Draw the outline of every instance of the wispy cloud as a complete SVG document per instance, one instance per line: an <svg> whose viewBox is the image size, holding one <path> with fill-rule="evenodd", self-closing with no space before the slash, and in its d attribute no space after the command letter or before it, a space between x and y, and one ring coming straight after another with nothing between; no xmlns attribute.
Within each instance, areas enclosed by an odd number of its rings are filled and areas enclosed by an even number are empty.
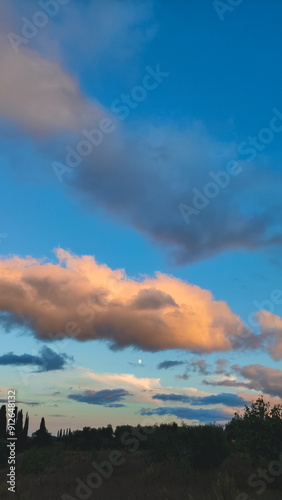
<svg viewBox="0 0 282 500"><path fill-rule="evenodd" d="M218 374L222 374L226 372L226 368L228 364L228 360L226 359L218 359L216 362L216 368L215 373Z"/></svg>
<svg viewBox="0 0 282 500"><path fill-rule="evenodd" d="M196 360L192 361L191 361L189 365L194 371L199 371L200 374L206 375L210 372L209 371L207 364L205 360L201 360L195 361Z"/></svg>
<svg viewBox="0 0 282 500"><path fill-rule="evenodd" d="M120 384L127 388L128 390L132 390L149 391L160 387L160 378L148 378L136 377L135 375L126 373L124 374L115 373L117 374L109 373L97 373L89 372L85 374L85 378L93 380L98 381L112 387L115 387Z"/></svg>
<svg viewBox="0 0 282 500"><path fill-rule="evenodd" d="M277 396L282 398L282 386L281 382L282 378L282 370L274 368L270 368L259 364L254 364L241 367L238 365L233 365L231 368L240 376L245 380L229 379L217 380L208 380L206 379L202 382L207 385L233 387L243 387L261 392L273 396Z"/></svg>
<svg viewBox="0 0 282 500"><path fill-rule="evenodd" d="M22 404L33 407L35 406L39 406L43 404L42 402L38 402L32 401L31 402L22 400L17 400L16 403L18 404ZM2 398L0 398L0 403L7 404L7 397L6 399Z"/></svg>

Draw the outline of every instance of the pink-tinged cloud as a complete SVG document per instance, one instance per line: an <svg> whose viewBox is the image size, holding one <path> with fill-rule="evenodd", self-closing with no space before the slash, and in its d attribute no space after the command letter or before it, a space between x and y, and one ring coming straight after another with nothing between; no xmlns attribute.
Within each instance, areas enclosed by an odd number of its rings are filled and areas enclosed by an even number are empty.
<svg viewBox="0 0 282 500"><path fill-rule="evenodd" d="M66 130L71 132L80 131L84 126L97 123L106 115L101 106L93 101L89 102L80 91L78 83L73 77L66 73L59 63L41 57L37 52L23 46L19 54L14 53L10 46L5 45L0 50L1 63L4 69L0 83L0 111L2 116L15 124L25 132L30 133L34 136L42 136Z"/></svg>
<svg viewBox="0 0 282 500"><path fill-rule="evenodd" d="M248 401L248 406L252 401L256 401L261 395L261 392L257 392L256 394L249 394L245 392L239 392L236 394L241 397L247 401ZM264 399L268 402L269 402L271 406L277 405L282 403L282 398L281 398L277 396L270 396L269 394L265 393L264 395Z"/></svg>
<svg viewBox="0 0 282 500"><path fill-rule="evenodd" d="M274 314L267 311L259 311L258 318L261 330L261 334L264 339L268 345L268 350L271 356L277 361L282 358L282 318Z"/></svg>
<svg viewBox="0 0 282 500"><path fill-rule="evenodd" d="M233 365L231 368L235 371L238 376L243 378L243 380L239 380L235 378L232 378L220 380L204 380L205 385L233 387L243 387L251 390L255 390L265 394L268 394L274 397L282 398L282 370L279 369L266 367L259 364L254 364L241 367L238 365Z"/></svg>
<svg viewBox="0 0 282 500"><path fill-rule="evenodd" d="M225 301L216 301L211 292L171 276L158 272L152 277L145 276L141 279L136 280L128 278L124 270L113 270L104 264L98 264L92 256L79 257L61 249L55 251L59 263L46 262L29 257L21 258L16 256L0 259L0 307L2 323L8 328L14 324L20 324L30 329L38 339L51 340L68 337L72 337L79 341L94 340L107 340L113 349L117 349L132 346L145 350L152 351L171 349L187 349L197 352L227 351L234 348L234 338L246 335L246 329L238 315L234 314ZM254 333L248 332L247 340L252 345Z"/></svg>
<svg viewBox="0 0 282 500"><path fill-rule="evenodd" d="M160 378L144 378L136 377L134 374L128 373L121 374L117 373L103 373L87 372L84 377L93 381L98 382L110 388L115 388L120 385L121 385L130 391L135 391L143 392L150 391L160 388Z"/></svg>

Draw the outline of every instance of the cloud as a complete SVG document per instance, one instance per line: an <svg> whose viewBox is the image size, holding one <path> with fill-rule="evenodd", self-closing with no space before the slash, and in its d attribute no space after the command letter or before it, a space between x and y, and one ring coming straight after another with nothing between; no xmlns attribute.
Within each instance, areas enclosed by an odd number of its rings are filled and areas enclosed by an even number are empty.
<svg viewBox="0 0 282 500"><path fill-rule="evenodd" d="M55 33L58 43L66 58L71 59L73 64L91 64L95 66L99 64L113 71L127 62L131 62L132 57L138 55L156 35L158 26L154 18L153 2L141 0L137 3L133 0L100 0L93 2L76 3L70 2L64 10L64 18L62 24L52 26L52 33ZM50 40L46 39L45 44Z"/></svg>
<svg viewBox="0 0 282 500"><path fill-rule="evenodd" d="M92 256L79 257L61 249L55 251L59 263L44 262L31 257L21 258L16 256L0 259L0 310L3 314L2 319L3 326L8 330L13 325L21 325L33 332L38 339L50 340L71 337L79 341L94 340L108 341L112 349L119 349L130 346L149 351L159 351L169 349L189 349L195 352L231 351L234 346L234 337L240 339L247 332L249 341L255 337L244 325L238 315L234 314L224 301L216 301L211 292L164 273L156 272L154 277L143 277L136 280L128 278L123 270L113 270L104 264L98 264ZM133 305L141 290L146 290L146 297L148 301L148 290L152 290L153 309L136 309ZM171 301L159 309L155 309L156 290L163 297L169 294L178 307L173 305ZM7 328L7 317L9 321Z"/></svg>
<svg viewBox="0 0 282 500"><path fill-rule="evenodd" d="M87 390L80 394L72 394L67 397L76 401L95 405L99 405L109 407L122 407L126 405L117 402L123 400L127 396L132 396L129 392L123 389L114 389L112 390L103 390L99 391Z"/></svg>
<svg viewBox="0 0 282 500"><path fill-rule="evenodd" d="M160 309L165 308L170 306L175 307L179 307L174 300L170 295L159 290L149 289L143 289L139 291L137 297L133 299L132 303L132 307L135 309L144 310L149 309L147 310L154 309Z"/></svg>
<svg viewBox="0 0 282 500"><path fill-rule="evenodd" d="M38 372L58 370L66 369L65 368L68 362L71 358L64 353L58 354L47 346L44 346L40 351L40 355L38 356L31 355L29 354L17 355L12 352L7 353L1 356L0 357L0 366L23 366L27 365L38 366Z"/></svg>
<svg viewBox="0 0 282 500"><path fill-rule="evenodd" d="M274 314L267 311L260 311L257 315L261 330L261 336L264 340L268 346L268 351L275 361L281 360L282 356L282 318Z"/></svg>
<svg viewBox="0 0 282 500"><path fill-rule="evenodd" d="M58 414L49 414L48 416L52 417L61 418L62 417L67 418L67 416L66 415Z"/></svg>
<svg viewBox="0 0 282 500"><path fill-rule="evenodd" d="M89 101L81 92L77 81L66 73L59 63L45 59L33 50L23 47L18 55L13 52L10 47L3 46L0 50L1 61L4 69L0 84L0 108L1 116L13 123L23 131L38 139L58 132L67 131L73 132L81 130L84 125L94 124L106 115L101 106L93 101Z"/></svg>
<svg viewBox="0 0 282 500"><path fill-rule="evenodd" d="M17 147L20 141L18 130L34 141L37 149L47 157L62 149L62 140L68 142L85 129L100 127L101 119L111 117L111 122L117 121L112 112L106 112L104 106L93 97L89 99L81 90L79 85L80 71L87 65L96 66L96 74L99 65L104 68L98 71L101 78L107 68L118 73L122 64L130 61L131 57L143 49L146 43L155 36L157 28L151 3L142 1L137 4L133 1L107 0L81 5L72 2L65 6L58 6L58 13L64 12L63 23L59 16L55 15L56 23L49 15L47 25L42 29L37 29L36 36L24 37L26 42L18 44L11 40L23 35L24 19L31 20L38 10L38 5L26 4L18 4L17 0L12 0L3 7L3 15L0 21L0 55L3 71L3 76L0 83L0 111L5 126L1 132L10 138L16 134ZM134 74L132 66L128 75ZM8 124L15 128L8 129ZM23 157L19 154L21 163Z"/></svg>
<svg viewBox="0 0 282 500"><path fill-rule="evenodd" d="M153 399L165 401L176 401L184 403L188 403L194 406L207 405L221 404L230 407L234 407L243 406L248 402L241 397L235 394L227 393L221 393L223 394L212 395L199 397L195 396L191 396L178 394L156 394L151 398Z"/></svg>
<svg viewBox="0 0 282 500"><path fill-rule="evenodd" d="M238 395L245 399L248 403L248 404L252 402L252 401L256 401L260 396L261 398L261 391L256 393L257 394L251 394L241 391L243 392L238 392ZM269 395L270 394L265 394L265 400L270 403L271 406L277 405L282 403L282 398L275 396L274 397Z"/></svg>
<svg viewBox="0 0 282 500"><path fill-rule="evenodd" d="M132 56L136 56L143 50L147 43L153 39L157 32L158 27L154 17L154 6L151 1L141 0L137 3L133 0L97 0L93 2L70 1L65 5L61 5L58 10L58 15L54 17L55 23L51 17L46 27L40 30L36 36L28 41L30 46L49 56L56 55L67 61L74 68L91 65L96 69L98 65L114 70L127 62L131 63ZM10 30L20 34L23 23L22 15L30 19L38 9L38 5L34 5L34 2L19 4L17 0L9 0L9 5L3 6L5 22L2 27L2 31L8 32ZM6 21L9 15L9 23Z"/></svg>
<svg viewBox="0 0 282 500"><path fill-rule="evenodd" d="M199 361L195 361L195 360L190 361L183 375L177 375L176 378L182 379L187 381L189 377L188 373L191 371L195 371L194 372L198 371L201 375L209 375L211 372L209 367L204 359L200 359ZM227 362L227 360L222 359L218 359L216 362L216 369L215 373L224 373L224 368Z"/></svg>
<svg viewBox="0 0 282 500"><path fill-rule="evenodd" d="M184 419L196 421L203 422L207 423L215 421L225 421L230 420L230 414L226 410L214 409L207 410L203 409L195 409L180 407L161 407L153 410L143 408L139 413L143 416L146 415L173 415L180 419Z"/></svg>
<svg viewBox="0 0 282 500"><path fill-rule="evenodd" d="M142 129L134 128L134 138L128 131L119 128L119 134L108 136L105 142L82 162L72 178L66 180L74 196L92 211L100 207L114 219L134 228L155 244L168 250L170 263L181 265L196 262L236 248L252 251L260 248L281 245L282 237L275 228L279 226L278 212L271 210L272 199L264 195L258 212L257 201L263 181L271 189L276 203L281 206L277 185L281 180L281 174L260 167L258 177L253 178L258 169L258 162L254 165L245 162L239 157L235 143L222 143L211 136L202 124L195 124L180 130L175 126L150 126L145 124ZM214 165L213 175L225 176L228 161L238 159L238 169L241 174L231 179L232 189L221 189L215 184L218 195L209 199L203 194L212 181L210 165ZM195 211L194 205L202 208L192 214L188 224L178 207L182 204L189 205Z"/></svg>
<svg viewBox="0 0 282 500"><path fill-rule="evenodd" d="M215 373L218 374L220 374L225 373L227 364L228 364L228 360L224 359L218 359L216 362L216 369Z"/></svg>
<svg viewBox="0 0 282 500"><path fill-rule="evenodd" d="M252 250L281 245L282 239L279 215L281 208L280 189L281 173L269 166L269 162L260 162L259 155L255 162L248 161L245 154L238 154L238 143L219 140L211 135L203 123L195 122L179 127L173 124L153 125L150 119L137 126L121 124L83 161L66 182L72 194L94 212L98 207L115 219L135 229L155 244L167 250L171 262L181 265L209 258L220 253L236 249ZM116 107L109 103L107 112L99 102L87 98L81 91L77 80L73 75L83 63L100 64L106 76L134 54L141 52L147 42L155 36L157 28L154 18L154 2L117 1L107 0L79 5L71 4L64 8L64 22L53 22L50 18L47 26L26 46L21 46L18 54L14 53L6 38L7 29L2 20L2 37L6 43L1 43L2 76L0 86L0 109L2 116L35 140L36 145L50 160L48 173L57 153L61 150L59 161L65 161L67 144L62 146L61 141L68 131L71 135L71 145L75 148L80 140L85 140L82 130L96 128L102 117L109 117L116 125L121 118L124 108L131 112L130 107L122 105L118 95L114 101L120 101ZM9 17L9 23L20 24L22 9L17 2L11 0L12 9L5 7L5 20ZM178 207L184 204L195 210L196 205L205 208L197 210L187 225ZM140 69L125 72L134 76L119 95L130 92L140 78ZM225 168L229 160L238 160L238 175L230 177ZM167 91L164 86L154 90L167 99ZM231 183L226 189L217 186L226 182L227 174ZM30 14L34 14L34 7L24 5ZM162 67L161 71L168 73L170 68ZM219 176L217 184L213 184L215 175ZM208 198L204 195L207 191L212 195ZM20 167L23 159L20 154Z"/></svg>
<svg viewBox="0 0 282 500"><path fill-rule="evenodd" d="M208 372L207 364L205 360L200 360L198 361L192 361L191 360L190 365L194 370L195 371L199 371L200 374L206 375L210 372Z"/></svg>
<svg viewBox="0 0 282 500"><path fill-rule="evenodd" d="M231 367L239 376L248 381L242 381L235 379L227 379L216 381L204 380L205 385L234 387L243 387L261 392L282 398L282 386L281 382L282 378L282 370L274 368L270 368L257 364L241 367L238 365L234 365Z"/></svg>
<svg viewBox="0 0 282 500"><path fill-rule="evenodd" d="M49 15L47 25L42 29L38 29L34 37L25 38L27 43L12 42L18 35L22 37L24 25L23 16L31 21L39 6L34 4L20 4L15 0L11 0L3 6L4 22L0 19L1 63L3 69L0 85L0 115L15 123L24 132L37 139L55 132L70 131L80 132L85 126L95 126L105 114L102 105L93 99L87 99L80 90L78 80L74 75L84 65L105 66L106 61L112 71L144 48L146 43L154 37L157 29L151 3L141 1L137 4L132 1L110 0L105 0L81 5L71 2L65 6L58 5L58 14L63 13L63 23L60 19L60 15L56 15L56 23ZM65 66L71 66L73 72L69 73Z"/></svg>
<svg viewBox="0 0 282 500"><path fill-rule="evenodd" d="M24 404L32 407L42 405L42 403L38 402L33 402L35 401L29 402L20 400L16 400L17 404ZM6 399L2 398L0 398L0 403L8 404L7 403L7 397Z"/></svg>
<svg viewBox="0 0 282 500"><path fill-rule="evenodd" d="M189 378L188 369L186 369L184 373L181 376L180 374L176 375L176 379L177 378L184 380L188 380Z"/></svg>
<svg viewBox="0 0 282 500"><path fill-rule="evenodd" d="M160 369L167 369L176 366L185 364L185 362L183 361L173 361L167 360L158 364L157 368Z"/></svg>
<svg viewBox="0 0 282 500"><path fill-rule="evenodd" d="M160 378L139 378L132 374L124 374L102 373L97 373L89 372L85 374L85 378L97 381L107 385L111 387L116 387L116 385L121 384L129 390L150 391L154 389L159 388L160 384Z"/></svg>

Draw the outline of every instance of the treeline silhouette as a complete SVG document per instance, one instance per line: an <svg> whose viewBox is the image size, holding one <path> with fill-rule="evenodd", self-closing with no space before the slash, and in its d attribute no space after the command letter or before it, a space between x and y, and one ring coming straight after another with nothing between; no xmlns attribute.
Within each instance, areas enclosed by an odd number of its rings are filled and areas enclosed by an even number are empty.
<svg viewBox="0 0 282 500"><path fill-rule="evenodd" d="M205 471L218 466L232 452L239 452L248 455L253 465L260 460L277 460L282 452L282 405L274 405L273 407L260 396L257 400L246 406L242 415L235 413L231 421L224 426L213 423L194 426L190 425L173 423L148 426L139 426L121 425L116 427L115 432L110 424L100 428L85 427L81 430L60 429L56 437L47 432L44 416L41 420L40 428L28 437L29 418L27 413L23 424L23 410L16 411L16 425L17 451L37 449L45 450L53 448L57 450L92 451L107 449L115 449L132 453L139 449L149 452L152 461L156 462L169 461L187 466L194 470ZM6 405L0 408L0 462L3 466L7 465L6 459L7 447L7 428Z"/></svg>
<svg viewBox="0 0 282 500"><path fill-rule="evenodd" d="M271 407L270 402L265 402L262 395L255 402L252 402L250 406L246 406L243 415L240 415L236 412L233 418L225 427L225 432L227 440L233 444L232 450L247 453L251 459L253 464L257 464L261 456L268 461L274 460L281 456L282 458L282 405L278 404Z"/></svg>

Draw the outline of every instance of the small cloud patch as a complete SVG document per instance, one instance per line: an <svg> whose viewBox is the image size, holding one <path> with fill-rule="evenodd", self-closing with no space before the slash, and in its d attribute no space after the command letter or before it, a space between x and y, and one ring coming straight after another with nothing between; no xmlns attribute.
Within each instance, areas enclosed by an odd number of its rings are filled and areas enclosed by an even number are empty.
<svg viewBox="0 0 282 500"><path fill-rule="evenodd" d="M109 407L121 407L126 406L120 402L127 396L132 396L129 392L123 389L114 389L112 390L103 390L99 391L87 390L80 394L73 394L68 396L68 398L80 402L91 404L104 406Z"/></svg>

